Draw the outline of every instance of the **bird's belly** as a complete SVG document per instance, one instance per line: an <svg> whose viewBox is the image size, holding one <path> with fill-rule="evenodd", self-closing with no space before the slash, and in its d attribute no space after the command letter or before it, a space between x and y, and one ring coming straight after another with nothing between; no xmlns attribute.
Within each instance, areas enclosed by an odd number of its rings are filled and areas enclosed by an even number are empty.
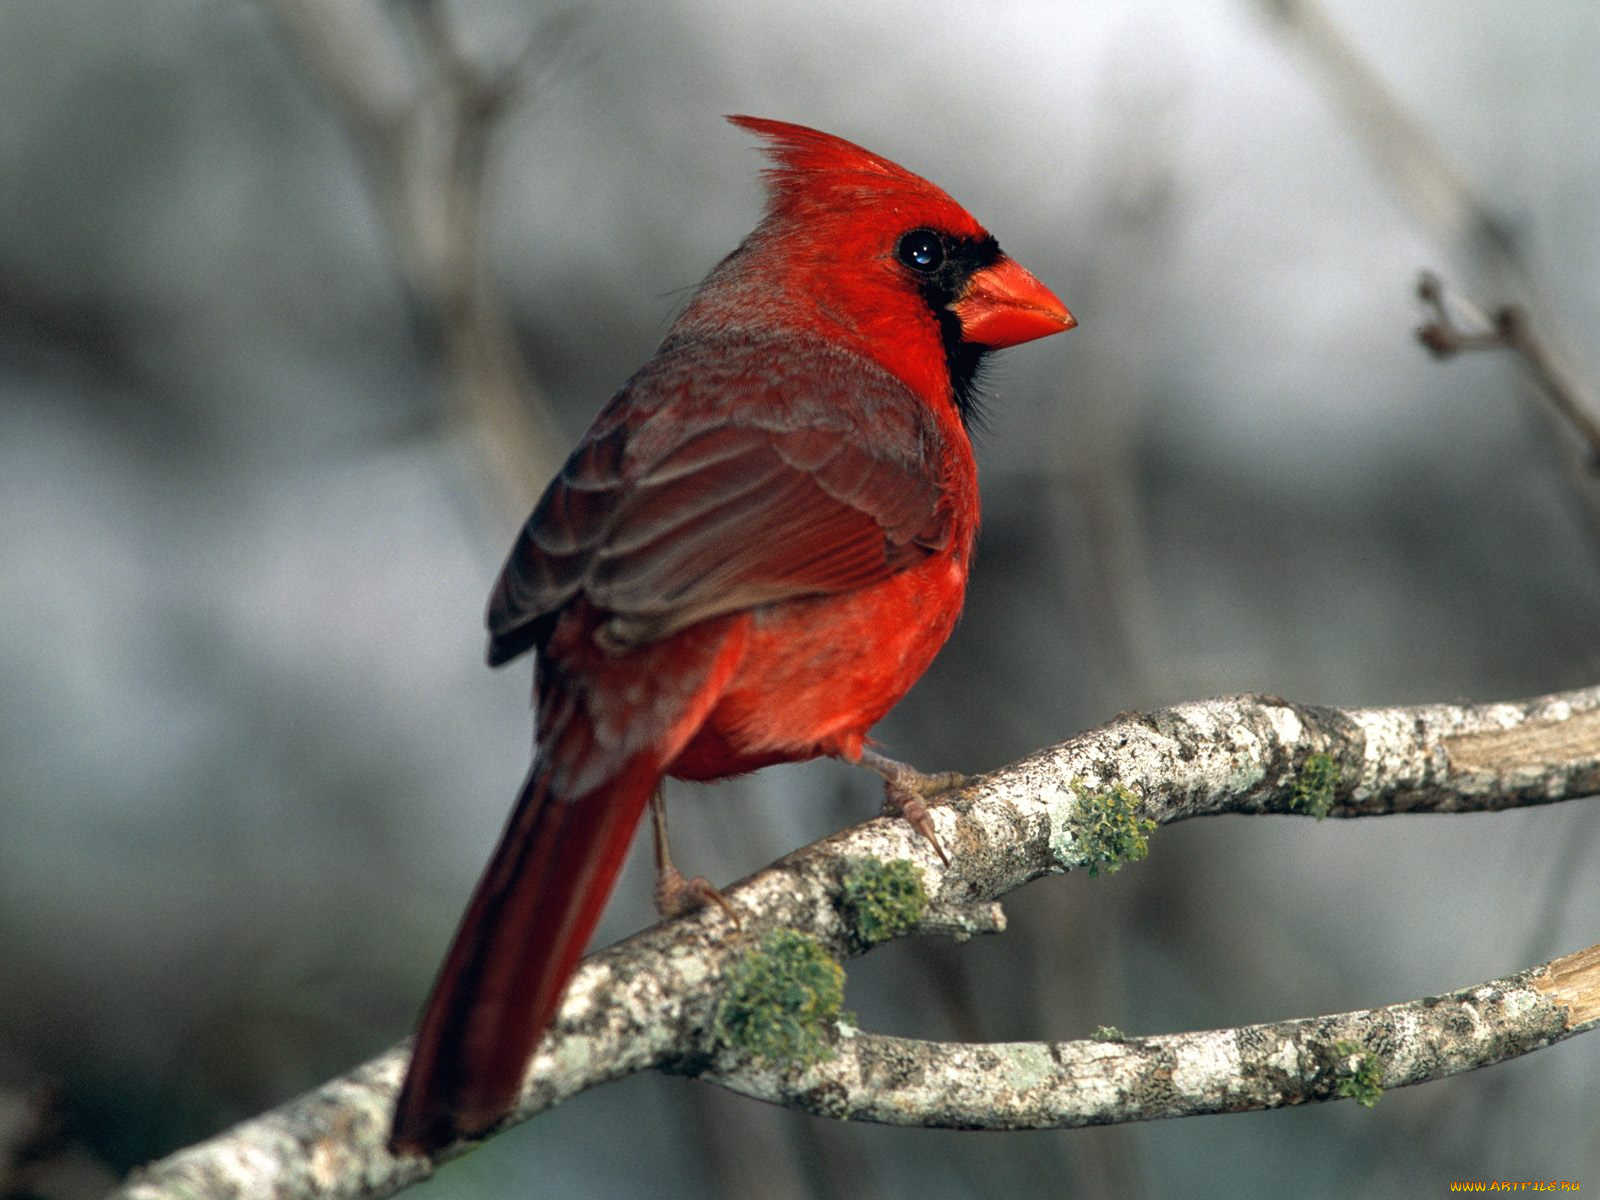
<svg viewBox="0 0 1600 1200"><path fill-rule="evenodd" d="M868 732L921 676L950 635L961 609L967 577L963 562L936 555L920 565L861 591L782 602L748 615L747 642L739 665L704 723L666 770L668 775L703 781L742 773L767 765L833 754L854 762Z"/></svg>

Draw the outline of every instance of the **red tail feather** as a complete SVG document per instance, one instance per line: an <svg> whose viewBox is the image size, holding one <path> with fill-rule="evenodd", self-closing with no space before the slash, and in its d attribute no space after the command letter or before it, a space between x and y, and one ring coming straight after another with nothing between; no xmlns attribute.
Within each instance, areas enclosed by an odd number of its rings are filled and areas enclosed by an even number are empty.
<svg viewBox="0 0 1600 1200"><path fill-rule="evenodd" d="M661 769L650 754L636 755L615 779L585 795L569 798L553 794L542 760L530 773L505 831L479 883L430 996L396 1112L390 1146L397 1152L427 1152L461 1138L481 1135L514 1103L533 1049L548 1026L585 945L593 931L647 801L661 779Z"/></svg>

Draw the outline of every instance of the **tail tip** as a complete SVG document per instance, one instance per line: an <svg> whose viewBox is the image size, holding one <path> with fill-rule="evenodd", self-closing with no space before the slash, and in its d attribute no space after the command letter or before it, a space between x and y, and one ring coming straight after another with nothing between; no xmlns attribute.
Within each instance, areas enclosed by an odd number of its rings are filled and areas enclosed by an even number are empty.
<svg viewBox="0 0 1600 1200"><path fill-rule="evenodd" d="M397 1157L408 1156L435 1159L445 1150L459 1143L478 1141L487 1135L506 1116L510 1106L509 1101L481 1111L470 1111L461 1106L421 1103L403 1092L396 1107L387 1144L390 1153Z"/></svg>

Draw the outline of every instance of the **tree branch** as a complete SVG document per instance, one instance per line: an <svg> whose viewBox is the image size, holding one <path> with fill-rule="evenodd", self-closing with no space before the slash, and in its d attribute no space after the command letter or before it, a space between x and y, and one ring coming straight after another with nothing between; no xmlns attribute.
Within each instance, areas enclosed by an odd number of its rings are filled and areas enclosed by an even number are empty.
<svg viewBox="0 0 1600 1200"><path fill-rule="evenodd" d="M1600 1025L1600 949L1599 944L1514 975L1453 992L1370 1010L1210 1031L1135 1038L1105 1030L1098 1039L1052 1043L949 1044L842 1031L835 1057L797 1075L732 1060L700 1075L747 1096L827 1117L905 1126L998 1130L1047 1129L1259 1110L1351 1097L1370 1107L1382 1090L1428 1082L1532 1052Z"/></svg>
<svg viewBox="0 0 1600 1200"><path fill-rule="evenodd" d="M1510 259L1508 231L1420 121L1415 118L1334 21L1319 0L1256 0L1257 5L1295 42L1359 142L1400 199L1434 237L1447 246L1472 246ZM1496 268L1521 270L1509 262L1495 264Z"/></svg>
<svg viewBox="0 0 1600 1200"><path fill-rule="evenodd" d="M1142 853L1142 839L1155 825L1222 813L1278 813L1342 817L1497 810L1576 799L1600 792L1600 686L1516 703L1346 710L1301 706L1273 697L1242 697L1189 704L1147 715L1131 714L972 782L930 811L953 861L948 870L903 821L873 820L802 849L726 891L744 920L736 934L719 912L702 911L653 927L584 961L533 1063L512 1125L606 1081L654 1068L697 1074L746 1093L838 1117L1001 1128L1106 1122L1307 1102L1423 1081L1540 1048L1600 1024L1600 947L1445 997L1361 1013L1207 1033L1048 1045L942 1046L839 1030L833 1060L790 1071L737 1060L713 1035L730 973L775 930L798 930L841 960L891 936L936 932L963 938L1004 928L997 898L1039 875L1075 869L1109 870ZM432 1172L425 1160L390 1157L383 1144L407 1052L403 1044L339 1080L139 1172L119 1195L124 1200L187 1196L284 1198L388 1195ZM842 898L853 864L915 861L927 896L914 918L894 929L870 926Z"/></svg>
<svg viewBox="0 0 1600 1200"><path fill-rule="evenodd" d="M495 70L482 66L462 51L441 0L412 0L403 10L409 17L411 56L402 54L399 31L374 0L265 0L290 45L351 137L398 261L409 299L442 349L451 373L457 419L476 434L496 491L518 520L532 507L542 485L560 466L560 448L566 444L554 415L540 396L487 278L482 249L491 137L538 61L547 60L569 39L576 17L563 9L539 23L516 55Z"/></svg>
<svg viewBox="0 0 1600 1200"><path fill-rule="evenodd" d="M1534 324L1544 335L1528 349L1516 347L1530 365L1547 396L1594 450L1593 415L1600 412L1592 401L1565 402L1595 392L1554 364L1574 358L1562 348L1571 344L1517 242L1511 225L1482 198L1434 139L1356 49L1317 0L1254 0L1300 48L1354 135L1402 201L1426 230L1448 252L1465 254L1480 276L1479 285L1489 294L1515 301L1513 322L1530 338ZM1593 474L1563 454L1559 460L1571 483L1571 491L1590 530L1600 536L1600 493Z"/></svg>
<svg viewBox="0 0 1600 1200"><path fill-rule="evenodd" d="M1464 351L1506 348L1520 357L1560 416L1578 432L1588 446L1592 470L1600 470L1600 408L1590 391L1578 377L1558 364L1534 332L1527 311L1519 305L1503 305L1490 315L1458 295L1448 295L1441 280L1431 272L1424 272L1418 281L1418 297L1433 310L1434 318L1417 330L1418 339L1436 358L1445 359ZM1470 324L1461 324L1452 309L1462 312Z"/></svg>

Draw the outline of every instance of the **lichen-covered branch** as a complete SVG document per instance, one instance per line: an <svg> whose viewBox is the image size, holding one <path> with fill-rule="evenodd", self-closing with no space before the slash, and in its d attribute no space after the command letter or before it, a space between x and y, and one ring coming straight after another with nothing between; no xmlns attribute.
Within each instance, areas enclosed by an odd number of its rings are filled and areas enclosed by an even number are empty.
<svg viewBox="0 0 1600 1200"><path fill-rule="evenodd" d="M725 891L743 918L738 931L716 910L701 911L652 928L585 960L529 1072L515 1123L598 1084L649 1068L694 1073L804 1107L869 1117L909 1103L910 1074L889 1069L921 1044L851 1032L835 1060L779 1067L717 1040L714 1030L765 1030L742 1050L770 1053L769 1023L805 1009L825 1019L829 976L812 947L839 961L891 936L935 932L963 938L1004 928L997 898L1041 875L1073 869L1110 870L1144 855L1163 823L1222 813L1277 813L1335 817L1482 811L1576 799L1600 792L1600 686L1516 703L1338 710L1258 696L1205 701L1145 715L1130 714L977 780L931 809L950 867L901 820L873 820L803 849ZM959 1103L935 1088L921 1122L1014 1127L1027 1103L1049 1091L1059 1112L1069 1112L1072 1079L1147 1079L1143 1099L1118 1118L1088 1089L1074 1102L1088 1120L1134 1119L1245 1107L1371 1092L1372 1087L1420 1081L1537 1048L1594 1025L1600 1014L1600 951L1589 951L1433 1004L1454 1019L1429 1024L1426 1003L1250 1030L1109 1041L1084 1047L935 1047L926 1058L997 1069L968 1073ZM285 1198L387 1195L431 1172L430 1163L390 1157L383 1145L406 1050L400 1046L347 1076L147 1169L128 1184L122 1200L185 1196ZM1284 1091L1276 1101L1242 1075L1204 1104L1198 1099L1254 1046ZM735 976L762 983L740 990L742 1010L730 1012L728 980Z"/></svg>
<svg viewBox="0 0 1600 1200"><path fill-rule="evenodd" d="M1506 978L1383 1008L1212 1031L1137 1037L1106 1030L1096 1039L1056 1043L948 1044L868 1034L846 1028L835 1044L835 1055L798 1072L770 1069L732 1057L701 1075L746 1095L827 1117L926 1127L1004 1130L1058 1128L1265 1109L1345 1098L1371 1107L1385 1089L1423 1083L1531 1052L1600 1025L1600 944Z"/></svg>

